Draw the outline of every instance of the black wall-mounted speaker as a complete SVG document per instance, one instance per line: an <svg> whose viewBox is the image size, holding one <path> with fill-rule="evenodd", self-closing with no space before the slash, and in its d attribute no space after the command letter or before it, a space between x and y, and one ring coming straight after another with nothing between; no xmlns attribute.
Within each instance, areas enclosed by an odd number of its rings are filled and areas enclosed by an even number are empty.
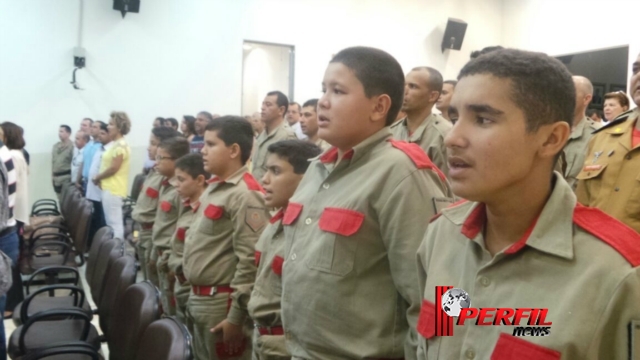
<svg viewBox="0 0 640 360"><path fill-rule="evenodd" d="M447 24L443 38L441 47L443 53L445 49L460 50L462 46L463 41L466 31L467 27L467 23L459 19L449 18Z"/></svg>
<svg viewBox="0 0 640 360"><path fill-rule="evenodd" d="M140 0L114 0L113 5L113 9L121 12L123 17L124 18L127 12L135 13L139 13L140 5Z"/></svg>

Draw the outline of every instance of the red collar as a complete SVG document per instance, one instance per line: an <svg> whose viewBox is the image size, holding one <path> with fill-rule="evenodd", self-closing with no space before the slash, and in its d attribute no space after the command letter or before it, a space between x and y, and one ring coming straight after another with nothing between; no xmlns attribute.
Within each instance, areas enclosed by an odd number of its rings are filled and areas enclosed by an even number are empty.
<svg viewBox="0 0 640 360"><path fill-rule="evenodd" d="M337 161L338 157L338 151L337 147L333 147L330 149L320 157L320 161L323 163L334 163ZM343 159L347 160L352 158L354 154L354 152L352 148L351 150L350 150L344 154Z"/></svg>
<svg viewBox="0 0 640 360"><path fill-rule="evenodd" d="M218 182L223 183L225 182L218 177L219 176L215 176L207 180L207 183L210 184Z"/></svg>
<svg viewBox="0 0 640 360"><path fill-rule="evenodd" d="M191 207L192 211L195 213L199 207L200 205L200 201L197 201L192 204L190 200L191 199L187 199L183 201L183 206L187 207Z"/></svg>
<svg viewBox="0 0 640 360"><path fill-rule="evenodd" d="M169 179L165 177L165 179L164 177L161 183L161 186L165 187L170 185Z"/></svg>
<svg viewBox="0 0 640 360"><path fill-rule="evenodd" d="M284 209L280 209L270 220L270 223L273 224L280 220L284 217Z"/></svg>

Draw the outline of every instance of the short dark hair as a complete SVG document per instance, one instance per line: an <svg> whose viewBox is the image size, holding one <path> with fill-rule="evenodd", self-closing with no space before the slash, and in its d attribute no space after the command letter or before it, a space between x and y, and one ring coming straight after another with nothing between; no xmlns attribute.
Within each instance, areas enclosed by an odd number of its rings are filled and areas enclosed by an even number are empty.
<svg viewBox="0 0 640 360"><path fill-rule="evenodd" d="M172 127L178 128L179 126L179 125L178 121L174 118L166 118L165 121L165 125L166 125L168 121L170 123Z"/></svg>
<svg viewBox="0 0 640 360"><path fill-rule="evenodd" d="M482 55L495 51L504 49L504 47L500 46L489 46L479 50L473 51L470 56L470 59L475 59Z"/></svg>
<svg viewBox="0 0 640 360"><path fill-rule="evenodd" d="M599 110L595 109L587 109L586 111L586 115L587 117L591 117L592 115L597 114L599 118L602 118L601 112Z"/></svg>
<svg viewBox="0 0 640 360"><path fill-rule="evenodd" d="M460 72L458 79L478 74L486 74L511 81L511 100L524 112L527 122L527 131L534 132L542 125L563 121L572 124L574 112L576 93L571 74L566 67L558 60L543 53L530 52L512 49L495 50L467 63Z"/></svg>
<svg viewBox="0 0 640 360"><path fill-rule="evenodd" d="M11 122L5 122L0 125L4 134L5 140L5 144L9 150L20 150L24 148L26 144L23 135L23 128L16 124Z"/></svg>
<svg viewBox="0 0 640 360"><path fill-rule="evenodd" d="M176 136L174 137L168 138L161 141L158 147L164 149L169 155L172 159L177 159L185 155L189 154L190 148L188 140L183 137Z"/></svg>
<svg viewBox="0 0 640 360"><path fill-rule="evenodd" d="M252 125L245 119L239 116L232 116L228 115L211 120L204 130L209 131L217 131L217 137L223 141L227 147L235 144L239 145L241 152L241 159L243 166L247 162L251 154L253 144L254 136Z"/></svg>
<svg viewBox="0 0 640 360"><path fill-rule="evenodd" d="M429 89L435 91L442 92L443 82L443 78L441 73L437 70L431 67L424 66L420 67L416 67L411 70L414 71L427 71L429 74L429 79L427 85Z"/></svg>
<svg viewBox="0 0 640 360"><path fill-rule="evenodd" d="M93 120L91 118L85 117L87 118L83 118L82 122L87 121L89 121L91 125L92 123L93 125Z"/></svg>
<svg viewBox="0 0 640 360"><path fill-rule="evenodd" d="M106 123L102 121L98 120L94 121L99 124L100 130L108 131L108 128Z"/></svg>
<svg viewBox="0 0 640 360"><path fill-rule="evenodd" d="M175 129L169 127L165 127L161 126L162 127L157 127L152 129L152 134L161 141L162 141L169 138L176 137L180 135Z"/></svg>
<svg viewBox="0 0 640 360"><path fill-rule="evenodd" d="M458 82L456 81L458 80L447 80L443 81L443 84L449 84L453 86L454 88L456 87Z"/></svg>
<svg viewBox="0 0 640 360"><path fill-rule="evenodd" d="M157 121L160 123L160 126L164 126L165 122L165 119L162 117L156 117L154 120L154 122Z"/></svg>
<svg viewBox="0 0 640 360"><path fill-rule="evenodd" d="M283 107L285 108L284 113L288 112L289 102L288 97L283 93L279 91L272 91L267 93L267 96L277 96L276 103L278 107L278 108Z"/></svg>
<svg viewBox="0 0 640 360"><path fill-rule="evenodd" d="M60 128L63 128L67 133L71 133L72 131L70 126L66 125L60 125Z"/></svg>
<svg viewBox="0 0 640 360"><path fill-rule="evenodd" d="M214 119L212 114L206 111L201 111L196 115L203 115L205 117L210 121L212 121Z"/></svg>
<svg viewBox="0 0 640 360"><path fill-rule="evenodd" d="M185 155L177 159L175 163L175 167L189 174L194 179L198 177L199 175L203 175L205 179L209 179L211 175L204 170L203 161L202 155L198 153L194 153Z"/></svg>
<svg viewBox="0 0 640 360"><path fill-rule="evenodd" d="M353 47L342 50L334 56L330 63L340 63L351 69L354 73L357 79L362 83L365 94L368 98L379 95L386 94L391 98L391 105L386 120L386 126L391 125L395 120L401 107L404 94L404 74L400 65L396 59L386 52L378 49L367 47Z"/></svg>
<svg viewBox="0 0 640 360"><path fill-rule="evenodd" d="M268 152L288 161L293 167L295 174L304 174L310 164L309 159L313 158L322 153L322 149L318 146L310 142L302 140L282 140L269 145Z"/></svg>
<svg viewBox="0 0 640 360"><path fill-rule="evenodd" d="M314 106L312 107L317 108L318 100L319 99L312 99L305 101L302 107Z"/></svg>
<svg viewBox="0 0 640 360"><path fill-rule="evenodd" d="M289 102L288 107L289 110L290 108L290 107L294 105L298 107L298 111L302 110L301 109L301 107L299 103L295 102Z"/></svg>
<svg viewBox="0 0 640 360"><path fill-rule="evenodd" d="M197 119L193 116L189 115L184 115L183 118L187 126L188 132L191 134L196 134L195 124L196 120Z"/></svg>

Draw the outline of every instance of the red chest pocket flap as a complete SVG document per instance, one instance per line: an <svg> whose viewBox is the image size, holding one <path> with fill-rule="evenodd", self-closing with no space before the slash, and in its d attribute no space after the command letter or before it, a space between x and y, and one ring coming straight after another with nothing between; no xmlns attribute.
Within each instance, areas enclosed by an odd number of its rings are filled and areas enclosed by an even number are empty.
<svg viewBox="0 0 640 360"><path fill-rule="evenodd" d="M159 191L151 187L148 187L145 192L148 197L151 198L155 199L158 198L159 194Z"/></svg>
<svg viewBox="0 0 640 360"><path fill-rule="evenodd" d="M333 208L329 207L324 209L319 221L319 226L321 230L345 236L350 236L356 233L363 224L365 216L364 214L353 210L338 208Z"/></svg>
<svg viewBox="0 0 640 360"><path fill-rule="evenodd" d="M162 201L160 206L162 211L166 212L170 212L172 208L172 204L170 202L166 201Z"/></svg>
<svg viewBox="0 0 640 360"><path fill-rule="evenodd" d="M186 234L186 228L180 227L176 229L176 237L180 242L184 242Z"/></svg>
<svg viewBox="0 0 640 360"><path fill-rule="evenodd" d="M262 253L261 252L256 250L255 253L255 263L256 267L259 266Z"/></svg>
<svg viewBox="0 0 640 360"><path fill-rule="evenodd" d="M217 220L221 218L224 213L224 208L211 204L209 204L205 210L204 215L208 218L213 220Z"/></svg>
<svg viewBox="0 0 640 360"><path fill-rule="evenodd" d="M561 353L555 350L550 349L513 336L506 333L501 333L491 356L490 360L509 360L513 359L526 360L559 360L561 357Z"/></svg>
<svg viewBox="0 0 640 360"><path fill-rule="evenodd" d="M275 256L272 263L272 268L273 272L279 276L283 275L282 274L282 269L284 260L283 258L279 256Z"/></svg>
<svg viewBox="0 0 640 360"><path fill-rule="evenodd" d="M283 218L282 223L285 225L291 225L299 216L303 208L302 204L290 202L287 207Z"/></svg>
<svg viewBox="0 0 640 360"><path fill-rule="evenodd" d="M417 324L417 332L426 339L430 339L434 337L436 333L435 318L436 317L435 304L427 300L423 300L420 310L420 312Z"/></svg>

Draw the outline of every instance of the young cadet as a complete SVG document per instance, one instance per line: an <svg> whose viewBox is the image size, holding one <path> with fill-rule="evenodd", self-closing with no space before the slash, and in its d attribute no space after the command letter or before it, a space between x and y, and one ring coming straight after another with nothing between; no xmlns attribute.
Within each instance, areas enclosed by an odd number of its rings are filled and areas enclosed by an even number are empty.
<svg viewBox="0 0 640 360"><path fill-rule="evenodd" d="M415 326L420 306L415 255L430 216L436 213L436 206L449 192L444 176L417 145L394 140L388 127L395 119L402 103L404 78L400 64L385 51L364 47L343 49L329 63L322 83L324 94L318 104L319 136L334 146L312 161L289 205L282 220L286 239L283 275L282 317L288 349L294 358L317 359L371 358L380 359L414 359L416 355L417 337Z"/></svg>
<svg viewBox="0 0 640 360"><path fill-rule="evenodd" d="M256 262L258 269L256 280L248 306L249 314L255 325L253 340L253 359L261 360L290 358L291 356L286 349L281 317L282 269L284 258L284 241L282 220L290 197L292 196L309 165L309 159L317 156L323 151L317 145L305 140L284 140L270 145L268 149L267 162L267 171L262 180L265 191L265 205L269 208L277 209L276 213L271 219L256 245Z"/></svg>
<svg viewBox="0 0 640 360"><path fill-rule="evenodd" d="M158 206L152 232L152 243L153 247L150 260L150 268L156 267L164 314L175 315L175 305L173 298L174 277L169 276L168 259L170 255L171 239L175 231L178 218L178 210L181 206L181 201L177 191L177 180L175 176L175 160L189 153L189 141L182 137L173 137L160 142L157 149L155 169L163 178L159 191Z"/></svg>
<svg viewBox="0 0 640 360"><path fill-rule="evenodd" d="M458 121L446 138L451 186L456 195L470 200L445 209L429 226L418 253L420 285L424 299L417 328L421 335L419 359L590 359L625 360L629 358L629 325L640 318L640 235L599 210L587 208L577 203L572 189L560 173L551 171L569 136L575 101L575 89L569 72L561 62L544 54L507 49L485 54L467 63L461 71L451 105L459 115ZM436 286L450 286L466 291L472 308L476 309L476 318L465 321L463 326L452 326L453 336L437 336L436 323L440 320L441 304L436 304ZM549 336L515 337L516 326L538 328L548 326Z"/></svg>
<svg viewBox="0 0 640 360"><path fill-rule="evenodd" d="M307 138L306 140L320 147L324 151L332 146L318 136L318 130L317 107L318 99L310 99L303 104L302 111L302 116L300 121L300 125L303 133Z"/></svg>
<svg viewBox="0 0 640 360"><path fill-rule="evenodd" d="M202 151L205 171L213 175L208 181L209 185L203 194L196 218L187 234L184 250L183 271L192 288L187 305L187 312L194 329L194 350L197 360L231 358L247 359L251 357L251 342L246 339L251 333L247 311L247 305L255 278L256 270L254 255L256 243L269 218L269 213L264 204L263 190L256 179L249 173L246 165L251 153L253 134L251 124L241 117L225 116L216 119L207 125L204 138L205 144Z"/></svg>
<svg viewBox="0 0 640 360"><path fill-rule="evenodd" d="M256 139L253 152L251 173L259 182L266 171L266 161L267 149L270 144L278 141L297 138L294 132L284 118L287 112L289 104L288 98L281 91L270 91L263 101L261 109L262 119L265 125L264 130Z"/></svg>
<svg viewBox="0 0 640 360"><path fill-rule="evenodd" d="M196 213L200 204L200 197L207 186L206 180L210 178L210 174L204 171L202 156L201 154L189 154L178 159L175 163L175 177L177 181L176 189L179 196L182 200L182 204L179 208L179 216L176 226L176 230L171 240L171 250L168 264L170 272L169 277L174 276L176 280L174 290L175 305L177 318L186 325L193 334L193 329L186 315L186 308L191 286L184 276L182 268L185 238L190 226L196 218Z"/></svg>
<svg viewBox="0 0 640 360"><path fill-rule="evenodd" d="M150 259L152 245L151 241L152 237L152 230L158 205L158 200L160 188L163 176L154 169L151 169L144 182L132 213L132 219L138 223L140 228L137 245L137 252L138 258L145 280L150 280L154 285L159 286L157 275L157 270L154 265L153 270L149 270L147 260ZM156 159L157 148L160 142L165 139L178 136L178 132L170 128L164 127L158 127L152 129L147 150L150 159Z"/></svg>
<svg viewBox="0 0 640 360"><path fill-rule="evenodd" d="M416 67L406 75L404 97L401 110L407 114L405 118L393 124L391 130L395 138L418 144L427 154L433 163L446 174L448 170L446 160L446 149L444 143L444 138L453 125L440 115L432 113L432 109L439 99L443 86L442 75L435 69L428 67Z"/></svg>
<svg viewBox="0 0 640 360"><path fill-rule="evenodd" d="M586 159L581 171L577 176L578 184L576 192L579 202L587 206L598 208L633 228L636 232L640 233L640 120L640 109L636 108L619 116L608 124L596 131L587 148ZM636 105L640 106L640 54L633 64L630 82L630 94Z"/></svg>

